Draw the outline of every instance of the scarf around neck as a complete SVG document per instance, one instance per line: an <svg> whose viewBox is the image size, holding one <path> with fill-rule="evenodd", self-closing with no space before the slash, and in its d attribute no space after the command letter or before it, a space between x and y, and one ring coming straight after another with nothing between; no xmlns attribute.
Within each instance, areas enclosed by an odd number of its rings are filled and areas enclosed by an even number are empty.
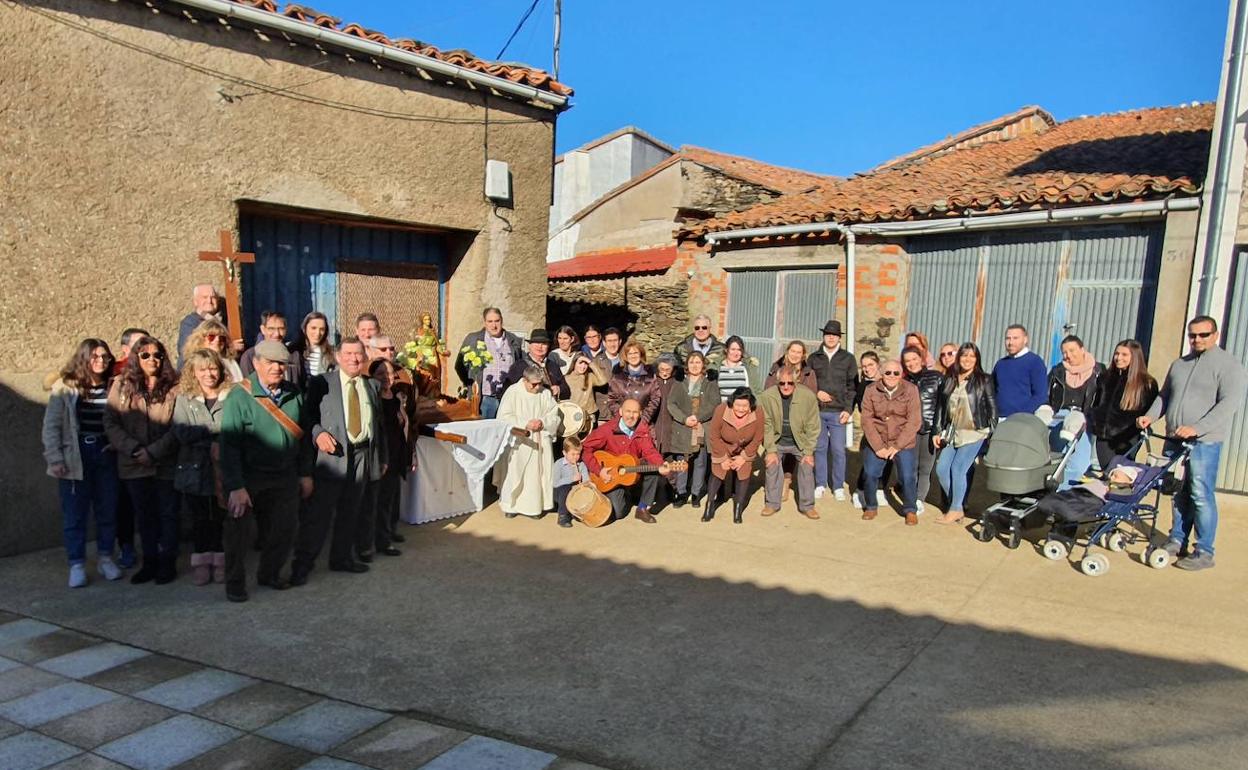
<svg viewBox="0 0 1248 770"><path fill-rule="evenodd" d="M1083 365L1075 367L1063 360L1062 364L1065 372L1065 380L1067 387L1078 390L1083 387L1090 379L1097 363L1091 353L1085 353L1085 361Z"/></svg>

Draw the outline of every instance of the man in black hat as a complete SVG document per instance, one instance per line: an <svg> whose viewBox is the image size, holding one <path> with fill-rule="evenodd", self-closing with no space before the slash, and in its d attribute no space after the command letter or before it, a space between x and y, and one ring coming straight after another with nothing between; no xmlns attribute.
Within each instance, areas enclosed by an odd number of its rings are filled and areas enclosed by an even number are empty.
<svg viewBox="0 0 1248 770"><path fill-rule="evenodd" d="M815 452L815 497L820 498L829 487L837 501L848 500L844 487L846 459L846 427L851 418L858 377L856 357L841 347L842 327L838 320L828 320L822 330L823 342L819 349L808 357L807 363L815 373L821 425Z"/></svg>
<svg viewBox="0 0 1248 770"><path fill-rule="evenodd" d="M533 329L527 341L527 352L512 364L506 378L506 386L510 387L516 383L521 382L526 368L533 365L545 372L546 376L543 384L550 389L556 401L570 399L570 390L556 360L548 356L551 342L550 334L545 328Z"/></svg>

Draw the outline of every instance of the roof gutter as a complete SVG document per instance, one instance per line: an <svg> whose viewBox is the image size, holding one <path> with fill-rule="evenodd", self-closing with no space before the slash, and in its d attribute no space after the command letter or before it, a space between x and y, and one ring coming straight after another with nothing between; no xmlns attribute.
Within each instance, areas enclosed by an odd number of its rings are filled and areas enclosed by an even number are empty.
<svg viewBox="0 0 1248 770"><path fill-rule="evenodd" d="M169 0L174 3L276 30L298 37L312 40L392 62L418 68L518 97L551 105L560 110L569 108L568 97L414 53L350 35L225 0Z"/></svg>

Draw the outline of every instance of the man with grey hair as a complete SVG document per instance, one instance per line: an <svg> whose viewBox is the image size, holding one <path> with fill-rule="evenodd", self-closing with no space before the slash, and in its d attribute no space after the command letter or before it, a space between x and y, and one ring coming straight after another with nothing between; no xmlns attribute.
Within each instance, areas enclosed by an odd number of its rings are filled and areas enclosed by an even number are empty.
<svg viewBox="0 0 1248 770"><path fill-rule="evenodd" d="M708 376L713 376L724 359L725 347L711 332L711 320L706 314L699 314L694 318L693 323L692 333L675 346L674 353L677 365L682 370L690 353L696 350L706 356Z"/></svg>
<svg viewBox="0 0 1248 770"><path fill-rule="evenodd" d="M560 411L547 383L547 374L543 368L530 364L523 371L518 382L503 392L496 418L507 422L516 434L523 430L524 435L512 435L504 454L494 468L494 482L499 491L499 505L507 519L520 514L536 518L554 507L552 443L560 422Z"/></svg>
<svg viewBox="0 0 1248 770"><path fill-rule="evenodd" d="M502 311L496 307L486 307L483 312L483 328L466 336L455 359L454 368L463 385L463 391L467 392L474 384L479 387L481 399L481 416L487 419L495 417L503 393L507 385L508 373L514 363L520 360L523 354L522 343L516 335L504 329ZM491 354L491 361L483 367L472 367L465 357L465 351L481 350L480 345Z"/></svg>
<svg viewBox="0 0 1248 770"><path fill-rule="evenodd" d="M389 336L383 334L379 334L370 338L367 342L367 357L370 362L377 359L382 359L393 362L396 354L396 348L394 343Z"/></svg>
<svg viewBox="0 0 1248 770"><path fill-rule="evenodd" d="M210 283L201 283L194 286L192 293L193 310L181 320L179 327L179 334L177 344L177 366L180 370L183 365L183 349L187 340L197 326L205 320L214 320L225 323L221 297Z"/></svg>

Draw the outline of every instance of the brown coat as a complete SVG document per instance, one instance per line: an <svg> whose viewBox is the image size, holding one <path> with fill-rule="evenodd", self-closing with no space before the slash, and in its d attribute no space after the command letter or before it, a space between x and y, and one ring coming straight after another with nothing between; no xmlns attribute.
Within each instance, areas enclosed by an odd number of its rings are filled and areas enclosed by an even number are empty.
<svg viewBox="0 0 1248 770"><path fill-rule="evenodd" d="M175 475L178 445L172 426L177 393L171 390L160 403L150 403L143 393L133 393L126 397L122 393L123 378L115 378L110 389L103 419L105 431L111 445L117 454L119 477L124 480L155 476L173 481ZM131 456L138 448L146 448L157 465L144 466Z"/></svg>
<svg viewBox="0 0 1248 770"><path fill-rule="evenodd" d="M667 408L670 399L670 395L674 387L684 387L684 383L677 381L674 377L670 377L666 380L656 377L655 386L659 399L659 407L653 423L653 432L656 445L660 452L667 453L675 451L671 448L673 419Z"/></svg>
<svg viewBox="0 0 1248 770"><path fill-rule="evenodd" d="M713 463L720 463L729 458L743 453L752 460L756 455L763 439L764 417L762 410L757 407L752 414L747 416L747 422L739 428L730 422L731 410L728 405L721 404L716 408L709 425L709 448Z"/></svg>
<svg viewBox="0 0 1248 770"><path fill-rule="evenodd" d="M877 454L888 447L904 450L916 446L918 431L922 424L920 396L917 387L902 378L891 398L887 393L882 380L873 383L864 393L861 406L862 428L869 445Z"/></svg>

